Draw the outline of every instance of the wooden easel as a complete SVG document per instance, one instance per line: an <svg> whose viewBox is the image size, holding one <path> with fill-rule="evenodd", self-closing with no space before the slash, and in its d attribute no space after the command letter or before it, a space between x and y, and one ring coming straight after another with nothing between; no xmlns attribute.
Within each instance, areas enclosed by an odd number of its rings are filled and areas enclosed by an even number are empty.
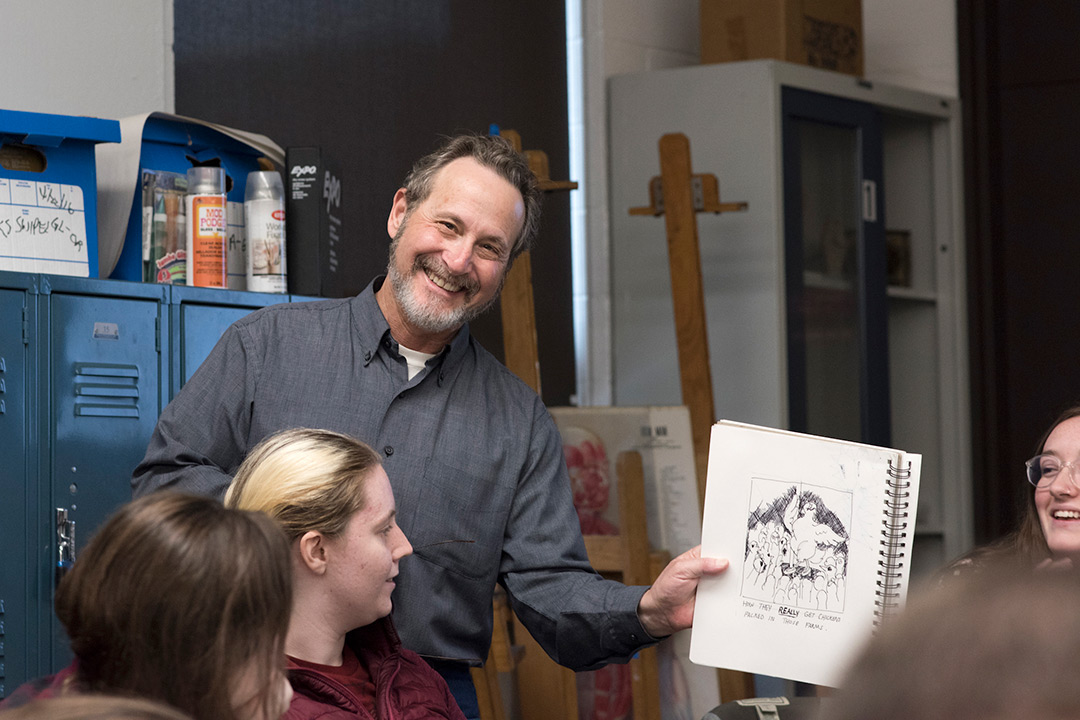
<svg viewBox="0 0 1080 720"><path fill-rule="evenodd" d="M563 669L549 661L550 667L539 666L535 659L546 660L546 656L509 609L504 592L496 586L493 601L493 628L492 643L486 663L482 669L473 668L471 674L477 693L482 720L504 720L505 714L498 678L499 672L513 672L523 666L527 675L552 675ZM530 252L526 250L517 257L507 275L500 297L505 365L515 373L539 395L541 391ZM531 150L523 152L543 191L577 189L576 181L551 181L548 158L542 150ZM506 138L518 152L522 152L520 135L515 130L501 130L500 135ZM576 697L571 695L574 705L576 713Z"/></svg>
<svg viewBox="0 0 1080 720"><path fill-rule="evenodd" d="M500 298L505 364L539 395L541 391L530 252L525 250L516 260L508 273ZM550 179L549 163L546 153L540 150L522 150L520 135L515 130L501 130L500 135L510 141L514 148L525 155L530 167L537 178L540 189L546 192L577 189L578 185L575 181L556 181Z"/></svg>
<svg viewBox="0 0 1080 720"><path fill-rule="evenodd" d="M619 453L616 463L620 524L623 530L619 535L585 536L585 543L590 562L598 572L617 576L626 584L650 584L670 558L666 553L650 552L648 547L643 470L640 453L635 452ZM515 617L513 639L524 648L516 664L517 684L522 720L578 720L576 678L573 672L554 663ZM519 256L508 274L501 297L505 364L539 394L540 380L530 257L526 252ZM631 663L633 706L637 720L660 720L659 673L655 647L641 652ZM546 191L575 189L577 183L550 180L546 154L541 151L524 151L541 189ZM516 149L521 150L520 135L505 129L501 134L509 139ZM497 648L494 638L492 652Z"/></svg>
<svg viewBox="0 0 1080 720"><path fill-rule="evenodd" d="M704 211L716 213L745 210L747 203L720 203L718 181L714 175L693 175L691 168L689 140L681 133L663 135L659 142L661 175L650 180L650 206L629 209L631 215L665 215L683 404L689 407L699 496L699 508L703 508L707 473L709 438L712 424L716 421L709 360L707 328L698 236L695 213ZM732 670L718 670L721 699L725 702L755 697L753 675Z"/></svg>
<svg viewBox="0 0 1080 720"><path fill-rule="evenodd" d="M648 546L644 476L641 454L635 451L619 452L616 461L617 488L621 532L616 535L584 535L589 562L597 572L630 585L650 585L671 558L669 553L650 550ZM514 637L526 647L517 669L517 686L522 720L579 720L575 673L554 663L530 635L525 627L515 618ZM634 719L639 720L660 720L659 666L656 647L643 649L629 662Z"/></svg>

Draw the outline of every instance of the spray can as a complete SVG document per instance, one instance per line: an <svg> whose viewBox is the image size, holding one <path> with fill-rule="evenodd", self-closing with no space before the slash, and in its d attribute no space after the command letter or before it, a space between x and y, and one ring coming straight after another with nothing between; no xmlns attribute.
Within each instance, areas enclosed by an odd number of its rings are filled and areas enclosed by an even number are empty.
<svg viewBox="0 0 1080 720"><path fill-rule="evenodd" d="M187 169L188 189L185 197L186 223L187 285L192 286L226 288L226 215L225 176L223 168L198 166Z"/></svg>
<svg viewBox="0 0 1080 720"><path fill-rule="evenodd" d="M280 174L275 171L255 171L248 174L244 202L247 245L247 290L274 293L287 293L287 278L285 252L285 208L284 187Z"/></svg>

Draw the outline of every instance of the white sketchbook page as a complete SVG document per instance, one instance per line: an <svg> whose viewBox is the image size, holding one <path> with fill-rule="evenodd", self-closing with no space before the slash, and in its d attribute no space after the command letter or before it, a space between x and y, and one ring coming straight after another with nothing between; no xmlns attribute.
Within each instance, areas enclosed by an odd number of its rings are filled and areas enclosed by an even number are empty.
<svg viewBox="0 0 1080 720"><path fill-rule="evenodd" d="M889 449L721 421L712 430L702 537L702 555L729 558L732 567L718 577L703 579L698 594L689 655L694 662L835 687L851 657L873 633L888 461L912 463L912 480L917 480L920 457ZM814 575L797 578L781 574L779 557L788 557L790 567L814 568ZM908 540L914 527L918 482L911 483ZM847 534L845 562L842 544ZM821 503L829 513L817 512Z"/></svg>

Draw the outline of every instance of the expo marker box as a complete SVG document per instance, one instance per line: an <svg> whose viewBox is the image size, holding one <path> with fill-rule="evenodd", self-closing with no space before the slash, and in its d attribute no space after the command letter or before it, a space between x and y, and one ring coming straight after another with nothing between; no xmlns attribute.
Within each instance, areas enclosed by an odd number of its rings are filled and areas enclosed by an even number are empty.
<svg viewBox="0 0 1080 720"><path fill-rule="evenodd" d="M0 270L91 277L98 277L98 236L95 143L120 141L120 125L116 120L5 110L0 110Z"/></svg>

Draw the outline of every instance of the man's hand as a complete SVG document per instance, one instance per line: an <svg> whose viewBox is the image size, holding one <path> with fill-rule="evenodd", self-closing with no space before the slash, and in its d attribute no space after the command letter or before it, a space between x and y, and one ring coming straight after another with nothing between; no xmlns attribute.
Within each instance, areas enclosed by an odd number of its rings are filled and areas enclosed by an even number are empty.
<svg viewBox="0 0 1080 720"><path fill-rule="evenodd" d="M654 637L660 638L690 627L692 623L697 589L700 578L704 575L716 575L728 568L728 559L701 558L699 545L673 559L663 570L656 581L642 597L638 606L638 617L646 631Z"/></svg>

